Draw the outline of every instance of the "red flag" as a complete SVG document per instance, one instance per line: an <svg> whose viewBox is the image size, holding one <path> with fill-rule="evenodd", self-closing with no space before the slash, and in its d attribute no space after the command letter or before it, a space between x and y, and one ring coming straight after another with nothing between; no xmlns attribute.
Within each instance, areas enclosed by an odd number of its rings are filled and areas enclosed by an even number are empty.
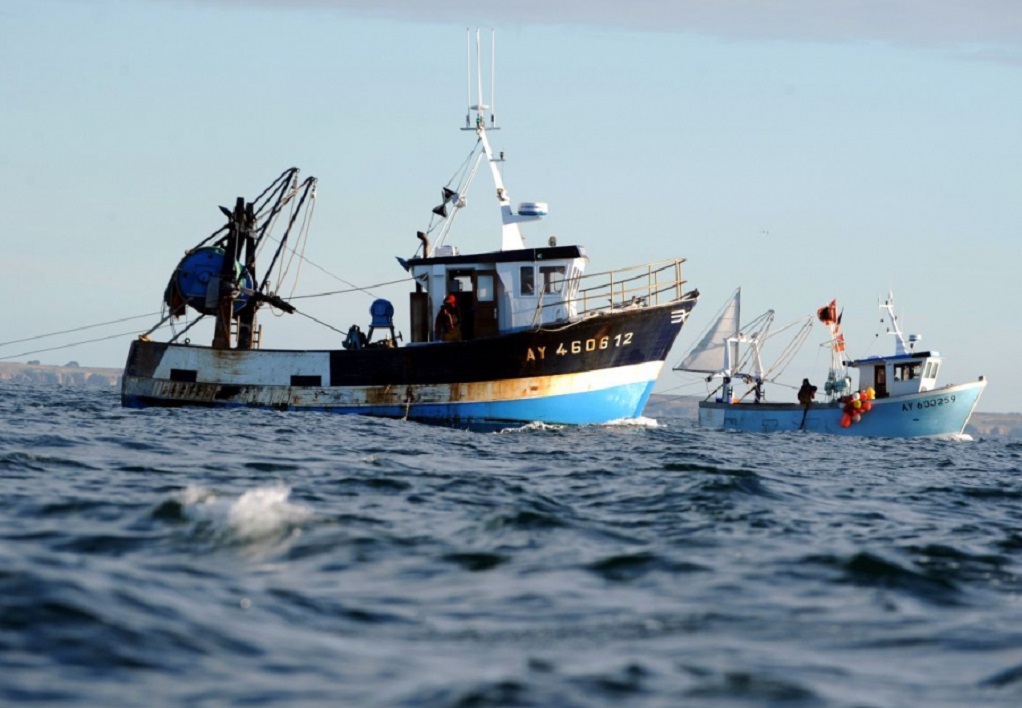
<svg viewBox="0 0 1022 708"><path fill-rule="evenodd" d="M817 313L820 321L827 325L834 324L837 320L837 311L836 300L832 300L828 305L819 309Z"/></svg>
<svg viewBox="0 0 1022 708"><path fill-rule="evenodd" d="M835 338L833 347L835 352L841 352L845 351L845 341L843 333L839 333Z"/></svg>

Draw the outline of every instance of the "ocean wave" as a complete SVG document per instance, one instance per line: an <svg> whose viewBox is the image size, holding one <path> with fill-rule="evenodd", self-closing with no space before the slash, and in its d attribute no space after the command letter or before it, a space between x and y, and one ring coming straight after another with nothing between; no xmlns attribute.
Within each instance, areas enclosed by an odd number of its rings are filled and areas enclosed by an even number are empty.
<svg viewBox="0 0 1022 708"><path fill-rule="evenodd" d="M14 395L0 398L7 425L0 434L0 703L392 705L846 705L851 699L865 705L1017 705L1022 681L1014 653L1022 640L1017 624L1022 538L1018 522L1022 446L986 438L964 445L937 440L877 441L806 435L738 435L704 430L684 419L605 426L524 426L494 435L395 421L251 410L121 411L116 396Z"/></svg>
<svg viewBox="0 0 1022 708"><path fill-rule="evenodd" d="M153 517L159 519L185 521L191 523L191 532L202 538L212 539L219 543L250 544L262 541L279 540L301 536L301 526L313 517L311 510L304 506L290 501L291 488L285 485L275 485L255 488L236 495L220 493L201 485L190 485L171 499L159 505L153 512Z"/></svg>

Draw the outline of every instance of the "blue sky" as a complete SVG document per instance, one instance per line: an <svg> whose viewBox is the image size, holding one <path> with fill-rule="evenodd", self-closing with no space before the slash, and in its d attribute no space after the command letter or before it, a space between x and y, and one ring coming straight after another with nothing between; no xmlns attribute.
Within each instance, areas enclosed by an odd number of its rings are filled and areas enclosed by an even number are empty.
<svg viewBox="0 0 1022 708"><path fill-rule="evenodd" d="M1019 342L1017 276L1022 254L1022 5L1013 1L901 0L821 3L810 0L511 2L285 0L7 0L0 8L0 216L3 226L0 343L158 311L164 286L182 252L221 225L218 205L255 194L291 164L321 180L307 257L349 283L372 284L403 277L393 257L410 255L444 184L472 148L473 137L458 130L465 117L465 27L494 27L497 34L496 149L506 151L505 178L513 200L547 200L552 215L526 236L537 245L549 236L588 247L592 271L676 256L687 257L687 278L704 296L670 358L677 361L730 292L741 284L747 313L773 308L784 323L838 298L851 355L883 354L892 344L878 332L877 298L893 289L905 327L946 356L944 382L990 378L980 411L1022 411L1022 384L1012 368ZM130 336L37 354L26 352L145 327L154 318L0 347L0 358L98 366L122 366ZM337 347L340 336L306 319L262 315L265 346ZM305 301L308 313L341 329L368 322L368 294ZM820 327L790 371L792 380L826 375ZM463 251L498 247L495 217L450 237ZM307 266L298 293L343 289L344 283ZM394 301L405 331L407 287L373 291ZM697 394L703 386L675 388L690 381L665 370L659 389ZM489 195L480 184L474 206Z"/></svg>

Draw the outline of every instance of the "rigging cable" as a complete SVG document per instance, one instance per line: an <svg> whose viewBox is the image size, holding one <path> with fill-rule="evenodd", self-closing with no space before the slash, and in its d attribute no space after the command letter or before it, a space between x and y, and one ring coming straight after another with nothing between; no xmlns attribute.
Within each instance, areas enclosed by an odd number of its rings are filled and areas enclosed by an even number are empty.
<svg viewBox="0 0 1022 708"><path fill-rule="evenodd" d="M268 223L264 224L261 230L260 242L262 242L262 235L270 235L283 211L283 205L289 205L289 213L286 219L290 224L295 217L296 207L294 200L299 186L295 178L290 187L289 193L278 198L278 202L270 216ZM293 260L294 249L289 246L283 246L293 254L286 265L281 265L273 293L278 293ZM280 244L286 243L290 228L289 226L281 240L274 239ZM313 193L313 204L315 197Z"/></svg>
<svg viewBox="0 0 1022 708"><path fill-rule="evenodd" d="M299 199L298 203L294 208L294 212L291 216L290 220L284 234L280 240L280 245L272 258L262 282L257 289L262 292L265 292L269 281L269 275L272 271L275 264L280 255L280 252L290 233L296 219L306 199L312 190L314 196L314 189L316 182L315 178L309 177L301 184L304 188Z"/></svg>
<svg viewBox="0 0 1022 708"><path fill-rule="evenodd" d="M764 376L776 384L776 378L782 374L785 369L793 360L795 356L801 349L807 339L813 324L813 318L811 315L806 317L804 321L800 320L790 323L770 335L770 337L778 335L802 321L802 327L796 335L776 359Z"/></svg>
<svg viewBox="0 0 1022 708"><path fill-rule="evenodd" d="M31 337L4 342L0 342L0 347L66 334L92 329L137 319L146 318L161 314L159 312L133 316L96 324L89 325L61 331L38 335Z"/></svg>
<svg viewBox="0 0 1022 708"><path fill-rule="evenodd" d="M223 232L229 230L229 225L225 224L197 244L189 253L202 247L214 239ZM297 173L297 168L290 168L274 180L256 199L253 203L256 202L273 189L284 176L290 173ZM257 210L257 217L266 208L265 204ZM267 199L267 204L270 202Z"/></svg>
<svg viewBox="0 0 1022 708"><path fill-rule="evenodd" d="M13 355L4 356L0 357L0 360L6 360L41 353L69 348L82 345L124 337L138 334L136 329L131 331L93 339L80 341L58 346L29 351Z"/></svg>
<svg viewBox="0 0 1022 708"><path fill-rule="evenodd" d="M290 249L293 255L286 267L281 269L280 276L278 280L278 288L282 285L285 276L297 256L298 262L289 297L293 295L299 281L302 264L307 260L304 254L309 240L309 234L316 204L315 186L313 186L313 193L305 212L302 223L298 230L297 243L297 249Z"/></svg>
<svg viewBox="0 0 1022 708"><path fill-rule="evenodd" d="M306 313L300 311L296 309L295 313L303 316L317 323L342 335L346 335L347 333L341 330L336 328L331 325L316 318Z"/></svg>
<svg viewBox="0 0 1022 708"><path fill-rule="evenodd" d="M378 296L370 292L369 288L376 288L410 282L414 282L415 278L409 277L391 281L373 284L363 287L357 286L329 273L328 271L323 271L332 277L352 287L348 289L303 295L298 295L288 298L289 302L293 300L329 296L354 292L362 292L374 298ZM310 261L310 265L319 268L316 264Z"/></svg>
<svg viewBox="0 0 1022 708"><path fill-rule="evenodd" d="M465 199L467 192L470 188L484 153L480 148L483 140L479 139L447 184L448 187L457 177L458 183L456 191L459 199ZM439 222L435 223L437 214L432 215L426 231L427 234L432 234L435 229L440 228L441 232L439 236L435 241L434 247L442 245L453 224L454 217L460 209L456 207L450 217L441 217ZM420 245L415 253L424 247ZM423 253L424 258L429 254Z"/></svg>
<svg viewBox="0 0 1022 708"><path fill-rule="evenodd" d="M180 332L176 332L170 340L167 340L171 343L177 341L180 336L184 334L192 327L200 321L207 315L201 313L198 317L191 322L186 325ZM148 334L146 332L146 337Z"/></svg>
<svg viewBox="0 0 1022 708"><path fill-rule="evenodd" d="M282 206L284 197L287 191L292 190L296 187L297 176L300 171L295 167L291 167L283 172L261 193L251 203L256 204L265 196L267 197L266 201L259 207L254 209L258 219L273 199L268 196L270 192L276 190L278 194L275 201L273 209L277 209L278 206Z"/></svg>

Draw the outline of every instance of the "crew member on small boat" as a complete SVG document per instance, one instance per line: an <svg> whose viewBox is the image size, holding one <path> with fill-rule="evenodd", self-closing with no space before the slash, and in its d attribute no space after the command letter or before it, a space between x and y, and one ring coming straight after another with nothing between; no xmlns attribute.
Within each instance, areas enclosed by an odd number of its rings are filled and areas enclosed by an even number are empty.
<svg viewBox="0 0 1022 708"><path fill-rule="evenodd" d="M818 387L811 385L808 379L804 377L801 387L798 392L798 402L807 408L814 398Z"/></svg>
<svg viewBox="0 0 1022 708"><path fill-rule="evenodd" d="M456 299L453 294L448 294L436 317L435 326L435 341L456 341L461 339L460 315L458 309Z"/></svg>

